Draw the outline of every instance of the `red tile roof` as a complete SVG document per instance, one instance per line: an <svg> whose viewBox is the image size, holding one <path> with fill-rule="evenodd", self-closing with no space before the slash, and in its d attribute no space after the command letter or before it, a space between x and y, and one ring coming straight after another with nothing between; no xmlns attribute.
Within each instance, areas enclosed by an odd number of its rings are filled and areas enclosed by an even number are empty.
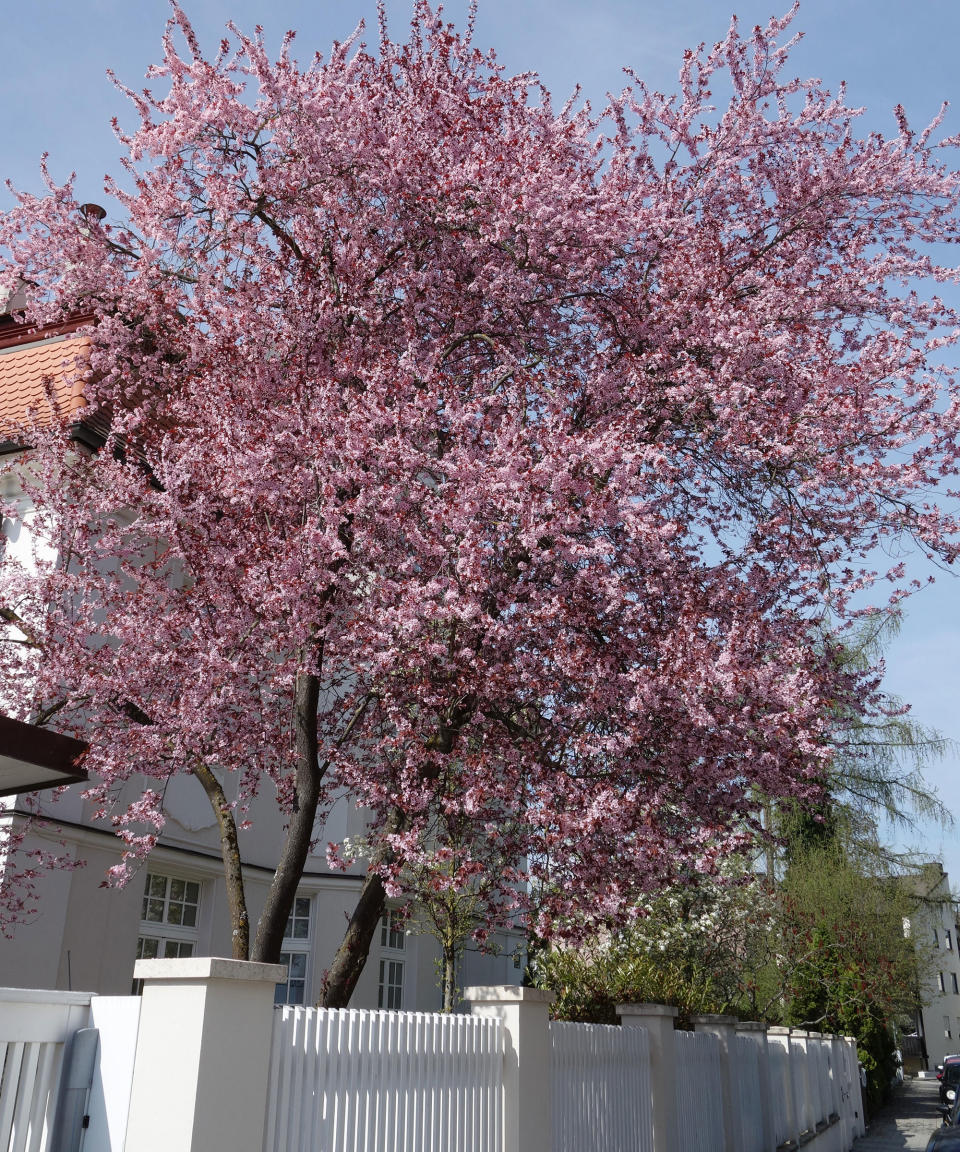
<svg viewBox="0 0 960 1152"><path fill-rule="evenodd" d="M9 436L31 409L45 421L56 412L62 417L72 416L84 406L82 381L76 377L89 357L90 341L88 337L56 336L29 344L0 349L0 436Z"/></svg>
<svg viewBox="0 0 960 1152"><path fill-rule="evenodd" d="M82 381L79 377L89 359L90 339L85 335L77 335L77 330L92 320L91 315L78 316L63 323L37 329L6 314L0 314L0 452L15 447L17 432L31 410L44 423L58 417L76 422L80 419L78 414L84 406Z"/></svg>

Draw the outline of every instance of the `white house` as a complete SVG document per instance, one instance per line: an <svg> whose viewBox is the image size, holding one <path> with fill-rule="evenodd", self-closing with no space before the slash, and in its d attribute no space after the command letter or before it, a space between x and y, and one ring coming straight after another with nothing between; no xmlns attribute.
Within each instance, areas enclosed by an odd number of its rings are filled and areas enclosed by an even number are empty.
<svg viewBox="0 0 960 1152"><path fill-rule="evenodd" d="M917 1055L922 1062L924 1055L929 1069L941 1064L946 1055L960 1052L960 949L958 945L958 906L951 893L948 876L938 861L924 866L918 875L911 880L911 887L918 899L917 909L904 928L917 942L921 953L932 957L919 991L923 1007L918 1010L916 1023ZM909 1037L904 1048L909 1048Z"/></svg>
<svg viewBox="0 0 960 1152"><path fill-rule="evenodd" d="M122 891L101 886L107 869L119 861L120 845L109 828L91 820L92 808L77 785L57 800L50 792L40 795L39 812L46 822L33 825L26 847L63 847L70 858L87 862L84 868L53 871L41 880L39 911L0 946L0 986L82 990L107 994L129 993L136 958L230 955L230 931L217 828L210 805L196 780L185 777L171 780L163 801L168 824L147 865ZM44 398L45 380L51 381L59 403L78 419L73 427L79 450L97 450L98 430L82 420L83 397L56 383L66 356L85 353L86 341L75 333L83 321L33 332L8 313L0 313L0 454L24 453L3 427ZM333 957L361 884L359 874L331 872L323 854L309 857L289 925L282 958L290 973L286 984L277 987L277 1002L313 1004L319 997L324 972ZM437 950L431 938L406 934L397 908L384 917L352 1003L356 1006L431 1010L440 1006L436 967ZM282 832L280 813L269 802L253 802L250 828L240 832L245 885L252 924L257 921L277 859ZM521 934L500 935L497 955L466 951L460 986L520 983L524 960ZM363 816L345 796L334 807L318 839L319 845L364 833ZM22 797L0 798L0 823L17 823L29 817ZM27 543L9 522L0 541L9 555L27 556ZM0 499L7 504L22 498L14 473L7 473ZM117 797L121 810L137 793L133 781L126 796Z"/></svg>

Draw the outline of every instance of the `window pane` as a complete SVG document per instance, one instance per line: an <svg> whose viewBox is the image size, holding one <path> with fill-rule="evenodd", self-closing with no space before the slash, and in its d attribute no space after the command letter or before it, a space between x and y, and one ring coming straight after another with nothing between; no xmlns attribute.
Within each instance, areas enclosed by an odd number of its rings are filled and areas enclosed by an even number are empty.
<svg viewBox="0 0 960 1152"><path fill-rule="evenodd" d="M310 898L296 897L295 904L294 914L298 917L309 919L310 907Z"/></svg>
<svg viewBox="0 0 960 1152"><path fill-rule="evenodd" d="M185 896L187 902L194 904L199 904L199 884L196 882L187 882Z"/></svg>
<svg viewBox="0 0 960 1152"><path fill-rule="evenodd" d="M164 958L177 958L180 954L178 941L167 940L165 941L164 954Z"/></svg>
<svg viewBox="0 0 960 1152"><path fill-rule="evenodd" d="M305 978L307 957L306 953L293 953L290 955L289 972L291 978L301 979Z"/></svg>
<svg viewBox="0 0 960 1152"><path fill-rule="evenodd" d="M305 919L295 918L293 924L293 938L298 939L307 939L309 935L309 921Z"/></svg>
<svg viewBox="0 0 960 1152"><path fill-rule="evenodd" d="M147 959L153 959L158 957L160 940L156 938L141 938L138 942L138 949L137 954L138 958Z"/></svg>
<svg viewBox="0 0 960 1152"><path fill-rule="evenodd" d="M287 1003L293 1005L300 1005L304 1004L305 990L305 985L304 981L294 980L290 980L288 986Z"/></svg>
<svg viewBox="0 0 960 1152"><path fill-rule="evenodd" d="M150 874L147 879L147 891L150 895L163 897L166 892L166 878L160 875Z"/></svg>
<svg viewBox="0 0 960 1152"><path fill-rule="evenodd" d="M152 922L163 922L164 902L162 899L154 899L152 898L147 901L147 907L144 916L144 920Z"/></svg>
<svg viewBox="0 0 960 1152"><path fill-rule="evenodd" d="M184 897L184 893L186 885L183 880L172 878L170 881L170 900L182 901Z"/></svg>
<svg viewBox="0 0 960 1152"><path fill-rule="evenodd" d="M192 905L188 904L182 907L182 925L192 927L196 926L197 908Z"/></svg>
<svg viewBox="0 0 960 1152"><path fill-rule="evenodd" d="M182 921L182 905L175 903L171 903L168 907L167 922L173 925L180 925Z"/></svg>

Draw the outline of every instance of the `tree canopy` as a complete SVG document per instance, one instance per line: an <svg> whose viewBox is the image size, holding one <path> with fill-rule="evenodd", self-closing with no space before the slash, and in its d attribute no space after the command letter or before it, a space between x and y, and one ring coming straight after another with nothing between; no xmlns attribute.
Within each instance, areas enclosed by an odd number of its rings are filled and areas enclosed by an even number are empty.
<svg viewBox="0 0 960 1152"><path fill-rule="evenodd" d="M482 845L491 837L537 889L536 930L549 936L575 906L611 923L630 917L639 897L687 867L707 872L751 830L751 795L811 797L821 788L837 707L862 716L878 703L871 675L835 659L828 638L853 615L852 598L874 582L878 546L895 538L952 563L958 523L928 495L956 478L960 403L941 351L957 339L957 315L927 289L956 275L936 262L940 244L957 242L958 185L936 123L918 135L898 108L892 136L857 135L857 112L818 82L785 79L789 16L684 57L675 97L650 91L636 75L599 113L572 100L558 109L533 76L511 77L421 0L406 42L391 41L383 18L378 52L352 40L299 67L288 36L274 61L261 38L232 29L217 54L206 56L176 3L149 92L127 90L138 116L104 221L81 211L72 183L18 201L0 220L0 287L26 291L25 318L38 325L90 313L91 357L82 377L90 410L111 420L103 451L78 452L63 424L35 418L19 430L33 457L23 474L41 550L33 567L4 563L0 676L6 709L96 735L86 765L109 789L139 771L153 784L119 821L134 863L163 828L162 783L177 772L198 777L221 819L239 955L248 954L234 808L223 791L224 772L239 780L239 799L273 789L290 831L251 955L275 957L303 863L329 798L345 788L372 813L370 873L353 954L407 865L428 860L438 804ZM905 590L902 567L890 570L894 600ZM518 916L532 888L512 885Z"/></svg>

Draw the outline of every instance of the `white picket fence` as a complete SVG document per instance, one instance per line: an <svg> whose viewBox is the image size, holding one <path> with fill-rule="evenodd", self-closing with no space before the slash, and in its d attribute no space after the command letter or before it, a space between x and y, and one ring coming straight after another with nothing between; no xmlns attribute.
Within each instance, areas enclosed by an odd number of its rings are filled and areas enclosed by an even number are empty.
<svg viewBox="0 0 960 1152"><path fill-rule="evenodd" d="M64 1046L69 1037L89 1022L90 994L9 989L0 989L0 1141L0 1152L45 1152L52 1129Z"/></svg>
<svg viewBox="0 0 960 1152"><path fill-rule="evenodd" d="M285 1008L276 1012L264 1152L315 1152L320 1149L347 1152L398 1152L412 1148L422 1152L501 1152L503 1047L499 1021L456 1015L358 1010Z"/></svg>
<svg viewBox="0 0 960 1152"><path fill-rule="evenodd" d="M155 987L146 968L144 999L0 989L0 1152L50 1152L50 1134L62 1128L67 1107L55 1112L66 1041L79 1029L97 1042L95 1062L73 1130L87 1152L204 1152L515 1152L771 1152L788 1141L811 1152L847 1152L863 1130L856 1051L850 1039L736 1023L728 1017L696 1017L696 1033L673 1029L675 1010L655 1005L624 1007L622 1027L548 1022L549 993L512 987L471 989L473 1016L271 1007L278 967L214 959L194 960L177 979L179 961L159 961ZM81 1064L68 1053L71 1086ZM231 1114L242 1119L226 1134L222 1122Z"/></svg>
<svg viewBox="0 0 960 1152"><path fill-rule="evenodd" d="M677 1031L675 1035L676 1052L675 1075L678 1138L677 1147L687 1152L723 1152L723 1104L720 1079L720 1042L714 1035Z"/></svg>
<svg viewBox="0 0 960 1152"><path fill-rule="evenodd" d="M584 1149L597 1148L609 1152L653 1152L653 1128L649 1068L649 1045L646 1031L641 1028L551 1022L549 1029L551 1044L551 1066L554 1152L580 1152Z"/></svg>

